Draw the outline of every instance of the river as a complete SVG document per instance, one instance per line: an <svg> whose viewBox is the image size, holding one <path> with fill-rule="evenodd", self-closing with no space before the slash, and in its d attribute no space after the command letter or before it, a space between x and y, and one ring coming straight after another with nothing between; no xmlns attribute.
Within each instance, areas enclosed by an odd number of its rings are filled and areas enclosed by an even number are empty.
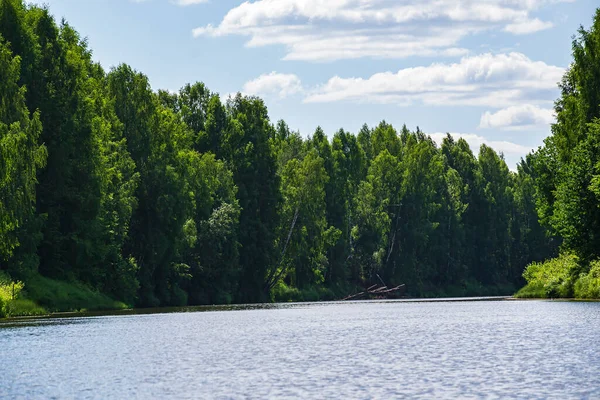
<svg viewBox="0 0 600 400"><path fill-rule="evenodd" d="M271 398L345 398L372 399L405 397L442 398L600 398L600 303L545 301L510 301L429 302L379 301L274 305L246 307L196 309L192 312L180 312L14 321L0 324L0 398L40 398L140 398L214 398L218 399Z"/></svg>

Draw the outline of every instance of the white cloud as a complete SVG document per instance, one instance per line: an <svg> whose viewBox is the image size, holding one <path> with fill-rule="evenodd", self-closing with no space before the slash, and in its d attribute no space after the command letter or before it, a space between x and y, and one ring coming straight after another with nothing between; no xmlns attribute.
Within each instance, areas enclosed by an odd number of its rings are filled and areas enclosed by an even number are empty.
<svg viewBox="0 0 600 400"><path fill-rule="evenodd" d="M515 130L526 129L537 126L547 126L555 121L554 112L552 108L542 108L529 104L523 104L502 109L494 113L488 111L482 115L479 128L497 128L511 130Z"/></svg>
<svg viewBox="0 0 600 400"><path fill-rule="evenodd" d="M505 27L505 30L508 32L519 35L532 33L551 28L554 25L550 22L542 21L536 18L537 19L521 21L510 24Z"/></svg>
<svg viewBox="0 0 600 400"><path fill-rule="evenodd" d="M507 165L511 170L515 171L517 163L535 148L521 145L513 142L505 141L489 140L484 137L475 134L465 133L449 133L456 140L462 138L468 143L471 149L476 156L479 154L479 149L482 144L489 146L497 152L504 154ZM447 135L447 133L436 132L428 135L440 146L442 142Z"/></svg>
<svg viewBox="0 0 600 400"><path fill-rule="evenodd" d="M448 64L434 63L429 66L401 69L397 73L389 72L378 73L366 78L342 78L336 75L326 83L310 91L304 101L309 103L347 101L410 105L418 102L429 105L468 106L486 106L494 108L501 108L523 103L536 104L550 104L556 96L556 87L564 72L562 68L531 60L520 52L507 54L486 54L462 58L459 63Z"/></svg>
<svg viewBox="0 0 600 400"><path fill-rule="evenodd" d="M274 95L283 98L299 93L303 90L301 80L295 74L285 74L274 72L269 73L271 74L264 74L255 79L248 82L244 85L244 93L252 95L259 95L270 96Z"/></svg>
<svg viewBox="0 0 600 400"><path fill-rule="evenodd" d="M492 30L502 30L516 34L523 34L549 28L552 24L534 17L533 13L547 4L568 0L329 0L259 0L252 2L247 1L229 10L218 25L207 25L193 29L194 36L210 36L241 35L249 38L246 46L284 45L287 51L284 58L291 60L322 61L363 57L375 57L396 58L418 55L425 56L466 54L458 43L467 35Z"/></svg>

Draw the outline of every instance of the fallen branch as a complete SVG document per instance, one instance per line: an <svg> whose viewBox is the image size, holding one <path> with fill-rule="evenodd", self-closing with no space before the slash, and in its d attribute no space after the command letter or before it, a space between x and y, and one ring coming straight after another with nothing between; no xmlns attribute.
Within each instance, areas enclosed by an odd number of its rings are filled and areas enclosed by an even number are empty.
<svg viewBox="0 0 600 400"><path fill-rule="evenodd" d="M365 298L381 298L381 296L386 296L394 293L403 289L405 286L404 284L391 288L386 287L388 286L379 286L375 285L371 286L366 290L346 297L342 299L343 301L350 300L357 300Z"/></svg>

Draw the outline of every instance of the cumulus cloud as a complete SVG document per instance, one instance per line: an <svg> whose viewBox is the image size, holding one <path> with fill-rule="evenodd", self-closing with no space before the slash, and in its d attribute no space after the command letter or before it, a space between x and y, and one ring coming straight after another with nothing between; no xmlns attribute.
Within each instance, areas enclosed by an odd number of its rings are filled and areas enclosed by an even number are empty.
<svg viewBox="0 0 600 400"><path fill-rule="evenodd" d="M241 35L249 38L247 46L283 45L288 49L284 59L294 60L321 61L365 57L397 58L418 55L424 56L465 54L466 50L459 46L459 41L467 35L492 30L502 30L516 34L525 34L549 28L552 24L533 16L538 9L550 3L573 0L487 0L481 1L461 0L258 0L253 2L246 1L240 5L229 10L218 25L207 25L194 29L193 36L210 36Z"/></svg>
<svg viewBox="0 0 600 400"><path fill-rule="evenodd" d="M537 126L545 126L549 125L555 121L554 112L552 108L542 108L529 104L523 104L502 109L494 113L488 111L481 116L479 128L495 128L511 130L516 130L525 129Z"/></svg>
<svg viewBox="0 0 600 400"><path fill-rule="evenodd" d="M542 21L537 18L529 21L521 21L509 24L505 27L505 31L518 35L528 34L551 28L554 25L550 22Z"/></svg>
<svg viewBox="0 0 600 400"><path fill-rule="evenodd" d="M533 150L536 148L533 146L524 146L510 141L494 140L490 140L482 136L470 133L449 133L456 140L462 138L468 143L471 149L476 156L479 154L479 149L482 144L489 146L497 152L503 154L508 167L512 170L516 172L516 167L520 160ZM436 132L429 135L440 146L442 142L447 135L447 133Z"/></svg>
<svg viewBox="0 0 600 400"><path fill-rule="evenodd" d="M287 74L272 72L271 73L262 75L257 78L250 81L245 84L243 89L244 93L252 95L276 96L280 98L285 98L303 91L301 80L294 74Z"/></svg>
<svg viewBox="0 0 600 400"><path fill-rule="evenodd" d="M428 66L402 69L395 73L391 72L378 73L366 78L344 78L337 76L309 92L304 101L309 103L345 101L385 103L403 105L418 103L429 105L442 105L487 106L493 108L501 108L523 103L536 104L550 104L556 96L556 86L564 73L564 69L538 61L533 61L521 53L485 54L469 57L464 57L457 63L447 64L435 63Z"/></svg>
<svg viewBox="0 0 600 400"><path fill-rule="evenodd" d="M476 156L481 145L484 144L492 148L496 151L510 156L524 156L531 151L534 147L529 147L507 141L499 141L489 140L482 136L469 133L449 133L456 140L462 138L467 142ZM447 133L436 132L429 135L440 146L442 142L447 135Z"/></svg>

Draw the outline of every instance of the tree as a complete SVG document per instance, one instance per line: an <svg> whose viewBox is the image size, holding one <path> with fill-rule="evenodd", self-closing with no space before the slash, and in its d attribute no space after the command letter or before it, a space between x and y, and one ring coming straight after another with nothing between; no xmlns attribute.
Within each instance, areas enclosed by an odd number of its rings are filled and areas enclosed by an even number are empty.
<svg viewBox="0 0 600 400"><path fill-rule="evenodd" d="M233 175L224 162L215 159L213 154L200 154L194 151L188 151L183 155L186 168L184 177L187 184L187 191L193 194L194 214L184 225L184 230L189 246L183 253L183 262L190 267L189 272L191 276L185 287L189 295L189 304L215 304L232 303L236 294L240 278L238 237L240 209L236 196L237 189L233 182Z"/></svg>
<svg viewBox="0 0 600 400"><path fill-rule="evenodd" d="M440 235L445 230L439 226L446 222L442 216L442 207L445 200L443 196L447 190L445 178L445 166L441 155L431 139L419 136L417 132L408 140L405 151L404 161L401 206L397 209L400 216L396 235L398 251L390 258L389 271L386 275L398 282L411 284L418 291L422 291L427 284L434 284L439 273L436 254L444 254L446 248L436 248L436 235Z"/></svg>
<svg viewBox="0 0 600 400"><path fill-rule="evenodd" d="M111 292L121 292L122 284L135 287L121 257L120 236L112 234L115 227L122 231L127 230L133 200L131 187L135 185L135 179L127 153L120 137L119 122L106 102L103 70L91 61L91 54L84 40L65 21L58 27L47 9L34 6L24 7L22 3L11 1L2 2L2 31L16 43L13 49L22 58L20 84L29 88L24 94L29 110L38 110L42 128L38 143L44 143L48 152L46 168L38 170L38 185L36 191L36 217L31 219L27 234L27 253L20 254L32 264L36 262L32 252L40 256L40 272L49 276L84 282L95 288ZM37 245L40 228L43 236L37 250ZM128 292L130 298L136 294L134 288Z"/></svg>
<svg viewBox="0 0 600 400"><path fill-rule="evenodd" d="M42 128L38 112L31 116L25 105L25 88L18 84L20 73L20 58L13 56L8 46L0 35L0 266L14 273L21 274L38 267L26 262L28 258L34 258L34 264L38 264L35 255L35 244L27 253L15 258L14 252L26 239L27 234L37 234L27 230L35 217L34 212L37 178L36 171L44 165L46 158L46 147L38 145L38 139Z"/></svg>
<svg viewBox="0 0 600 400"><path fill-rule="evenodd" d="M369 168L366 180L360 184L356 201L357 216L355 225L353 229L353 238L356 243L356 256L361 269L360 274L362 278L372 282L376 279L376 275L383 272L383 268L389 261L389 255L398 250L393 247L396 242L395 234L398 227L400 215L398 209L402 201L402 194L401 189L402 185L403 169L398 159L392 155L385 149L374 159Z"/></svg>
<svg viewBox="0 0 600 400"><path fill-rule="evenodd" d="M509 257L510 245L509 229L511 204L512 200L509 183L509 171L503 158L499 156L489 146L481 145L478 161L480 165L483 181L483 187L484 205L482 210L484 214L480 215L483 238L480 258L481 262L476 270L476 275L479 281L485 284L506 280L510 275L510 261Z"/></svg>
<svg viewBox="0 0 600 400"><path fill-rule="evenodd" d="M239 94L228 102L227 108L229 123L221 144L224 158L232 168L235 183L238 188L238 198L241 209L239 240L241 245L240 254L241 275L237 300L241 302L250 302L266 300L267 294L264 290L268 267L276 262L275 244L276 232L279 221L278 212L281 200L280 183L277 173L275 152L272 146L275 131L269 120L267 110L262 100L251 97L244 97Z"/></svg>
<svg viewBox="0 0 600 400"><path fill-rule="evenodd" d="M352 267L354 261L352 257L354 249L351 232L356 213L354 200L358 193L360 182L366 178L366 156L355 136L341 129L334 135L332 145L333 171L330 177L330 183L332 187L333 199L332 204L328 209L328 223L341 231L340 237L334 246L328 251L328 266L327 281L330 286L342 285L349 280L358 282L358 276L352 272L357 270L356 266Z"/></svg>
<svg viewBox="0 0 600 400"><path fill-rule="evenodd" d="M600 218L598 211L598 199L594 191L594 185L599 154L597 143L597 120L600 116L600 19L600 8L595 14L592 26L588 31L581 27L573 43L573 62L560 83L561 95L554 105L558 121L552 126L552 135L545 140L545 145L527 158L534 177L537 207L543 224L564 240L562 248L566 251L574 251L584 263L588 263L600 255L597 251L595 234Z"/></svg>
<svg viewBox="0 0 600 400"><path fill-rule="evenodd" d="M281 267L284 270L272 272L271 287L275 284L278 277L284 277L289 270L290 278L289 283L301 289L324 283L327 264L327 249L337 241L340 234L339 230L328 226L326 218L326 185L329 179L325 169L324 160L320 157L315 149L310 149L302 160L292 159L286 164L282 172L282 189L284 201L282 209L282 222L294 221L289 244L286 253L282 249L284 260Z"/></svg>
<svg viewBox="0 0 600 400"><path fill-rule="evenodd" d="M185 164L180 149L191 146L191 133L174 113L160 104L157 97L150 89L147 77L132 70L129 66L122 65L112 70L108 77L108 85L117 116L122 123L128 149L140 175L140 182L136 192L137 207L132 217L131 227L124 253L136 260L139 269L137 274L140 286L138 305L144 306L187 304L187 294L180 288L188 275L188 266L180 262L180 252L185 240L183 226L193 211L192 199L185 190Z"/></svg>

